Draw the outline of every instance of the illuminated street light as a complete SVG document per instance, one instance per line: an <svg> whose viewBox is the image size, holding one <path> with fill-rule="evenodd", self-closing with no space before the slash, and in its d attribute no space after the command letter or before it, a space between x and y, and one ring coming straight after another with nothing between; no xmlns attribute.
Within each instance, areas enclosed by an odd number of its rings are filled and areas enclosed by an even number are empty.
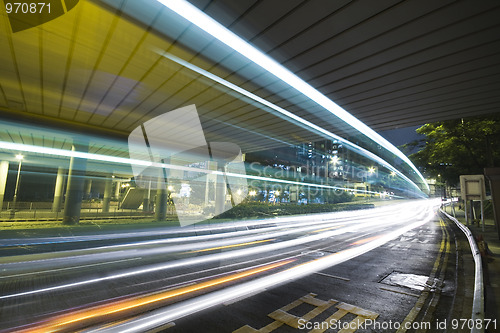
<svg viewBox="0 0 500 333"><path fill-rule="evenodd" d="M174 187L173 189L173 186L169 186L166 188L170 191L173 191Z"/></svg>
<svg viewBox="0 0 500 333"><path fill-rule="evenodd" d="M19 154L14 157L18 160L19 160L19 164L17 173L15 190L12 205L12 209L14 212L16 208L17 196L19 186L20 174L22 163L22 161L24 157L22 154Z"/></svg>
<svg viewBox="0 0 500 333"><path fill-rule="evenodd" d="M375 167L371 167L368 169L368 173L371 174L375 173L376 170Z"/></svg>
<svg viewBox="0 0 500 333"><path fill-rule="evenodd" d="M256 196L256 191L255 190L251 190L249 193L250 196Z"/></svg>
<svg viewBox="0 0 500 333"><path fill-rule="evenodd" d="M390 175L391 175L393 178L396 174L393 170Z"/></svg>

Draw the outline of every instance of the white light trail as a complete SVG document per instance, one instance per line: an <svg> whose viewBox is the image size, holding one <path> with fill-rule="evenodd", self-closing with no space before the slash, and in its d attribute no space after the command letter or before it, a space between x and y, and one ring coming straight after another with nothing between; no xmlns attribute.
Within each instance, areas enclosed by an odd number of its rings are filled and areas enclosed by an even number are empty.
<svg viewBox="0 0 500 333"><path fill-rule="evenodd" d="M233 177L237 177L262 181L296 185L346 191L378 195L378 192L334 186L286 180L237 173L225 172L200 168L189 167L170 164L147 161L143 160L131 159L92 153L52 148L1 141L0 142L0 149L5 149L15 151L20 151L44 154L55 156L82 158L90 160L115 163L119 164L134 165L188 171ZM395 198L403 198L403 197L395 195L388 195ZM418 188L414 183L410 181L412 184Z"/></svg>
<svg viewBox="0 0 500 333"><path fill-rule="evenodd" d="M426 186L428 190L430 190L424 178L418 170L413 164L403 153L381 136L328 98L282 65L247 42L187 1L183 0L156 0L190 22L211 35L234 50L277 77L321 106L386 149L400 158L411 167Z"/></svg>
<svg viewBox="0 0 500 333"><path fill-rule="evenodd" d="M0 296L0 300L7 299L65 289L128 277L170 269L214 262L215 261L232 259L290 248L317 241L331 237L375 226L380 227L385 227L406 222L418 217L418 214L423 214L424 210L416 209L424 203L405 203L406 209L403 209L403 214L399 211L401 208L395 210L387 216L395 215L395 218L390 219L379 217L367 219L363 222L333 230L269 244L262 245L241 249L189 258L175 260L164 264L160 264L152 265L138 269L132 269L100 278L95 278L72 283L64 284L22 292ZM171 252L173 249L166 249L133 251L133 255L144 257L164 252ZM290 232L287 231L272 233L265 233L265 238L282 235ZM122 257L108 253L103 253L104 258L117 260ZM222 243L212 242L208 242L205 244L200 244L202 248L204 245L211 246ZM192 246L175 248L182 251L192 248ZM308 231L317 228L317 226L313 226L300 231ZM260 238L246 238L242 238L246 241L260 239ZM75 258L71 260L77 260L77 256Z"/></svg>
<svg viewBox="0 0 500 333"><path fill-rule="evenodd" d="M304 125L317 132L333 139L337 140L350 147L354 151L369 158L381 165L389 169L392 173L396 174L415 187L420 192L420 188L416 184L400 171L383 159L375 154L343 138L292 113L246 90L205 70L202 69L171 54L161 51L157 51L165 57L181 65L206 77L231 89L268 107L289 118ZM427 185L425 181L423 182Z"/></svg>
<svg viewBox="0 0 500 333"><path fill-rule="evenodd" d="M413 229L421 226L432 220L435 216L435 210L440 204L436 201L429 201L427 208L427 212L425 217L410 224L390 232L369 242L302 264L297 265L289 269L247 282L246 282L188 300L160 309L152 311L147 314L115 326L98 329L97 332L111 332L130 333L141 332L153 329L161 325L209 308L225 302L227 302L260 292L273 287L307 276L356 257L383 245L393 239Z"/></svg>

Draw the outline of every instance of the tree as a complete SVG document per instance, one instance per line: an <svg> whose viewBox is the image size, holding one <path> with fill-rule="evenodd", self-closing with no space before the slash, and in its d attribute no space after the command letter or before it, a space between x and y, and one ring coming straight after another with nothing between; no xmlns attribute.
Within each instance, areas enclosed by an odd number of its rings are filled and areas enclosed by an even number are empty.
<svg viewBox="0 0 500 333"><path fill-rule="evenodd" d="M406 149L414 147L421 149L408 157L425 173L429 176L438 177L450 185L458 183L460 174L483 174L484 167L494 167L500 165L500 113L486 117L479 117L451 120L424 125L417 129L417 133L425 135L425 139L419 140L406 145Z"/></svg>

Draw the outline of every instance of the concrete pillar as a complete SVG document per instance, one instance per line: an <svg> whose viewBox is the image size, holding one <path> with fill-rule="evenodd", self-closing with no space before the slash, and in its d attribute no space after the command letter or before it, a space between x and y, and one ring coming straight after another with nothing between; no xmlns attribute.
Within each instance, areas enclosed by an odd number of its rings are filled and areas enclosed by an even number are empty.
<svg viewBox="0 0 500 333"><path fill-rule="evenodd" d="M92 181L92 179L87 179L85 182L84 198L86 199L90 199L91 195Z"/></svg>
<svg viewBox="0 0 500 333"><path fill-rule="evenodd" d="M71 157L68 174L66 194L64 209L63 224L78 224L81 212L81 206L83 195L87 160L83 158L79 158ZM84 144L73 144L72 151L77 150L81 152L88 152L88 145Z"/></svg>
<svg viewBox="0 0 500 333"><path fill-rule="evenodd" d="M226 191L226 186L225 179L224 175L217 175L216 180L216 185L215 206L215 215L218 215L224 212L225 207ZM216 162L211 162L215 165L215 169L219 171L223 171L223 169L219 168L218 163Z"/></svg>
<svg viewBox="0 0 500 333"><path fill-rule="evenodd" d="M143 211L147 212L150 211L151 199L150 201L151 189L151 181L149 181L148 187L144 193L143 200Z"/></svg>
<svg viewBox="0 0 500 333"><path fill-rule="evenodd" d="M207 173L206 175L205 194L205 205L208 205L209 201L210 201L211 195L215 189L210 186L212 182L212 187L216 184L217 176L211 173ZM206 168L208 170L215 171L216 169L216 165L214 165L214 162L208 160Z"/></svg>
<svg viewBox="0 0 500 333"><path fill-rule="evenodd" d="M7 161L1 161L0 164L0 212L2 209L3 205L3 201L5 193L6 184L8 173L9 166L9 162Z"/></svg>
<svg viewBox="0 0 500 333"><path fill-rule="evenodd" d="M166 219L167 205L167 189L163 186L157 189L156 201L155 206L155 219L158 221L163 221Z"/></svg>
<svg viewBox="0 0 500 333"><path fill-rule="evenodd" d="M120 181L116 181L115 184L114 192L114 196L115 200L119 200L120 195L121 183Z"/></svg>
<svg viewBox="0 0 500 333"><path fill-rule="evenodd" d="M112 189L112 181L111 174L110 176L105 178L104 194L102 206L102 212L104 213L109 212L110 204Z"/></svg>
<svg viewBox="0 0 500 333"><path fill-rule="evenodd" d="M59 212L61 209L63 196L64 174L64 170L61 166L60 168L59 166L56 178L55 188L54 193L54 198L52 207L52 211L55 212Z"/></svg>

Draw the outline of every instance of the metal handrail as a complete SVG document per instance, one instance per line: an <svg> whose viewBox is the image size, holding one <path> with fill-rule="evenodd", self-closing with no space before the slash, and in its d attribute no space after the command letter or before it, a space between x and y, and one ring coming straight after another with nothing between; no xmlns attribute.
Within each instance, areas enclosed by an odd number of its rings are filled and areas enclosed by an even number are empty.
<svg viewBox="0 0 500 333"><path fill-rule="evenodd" d="M464 225L455 218L440 209L440 210L446 217L454 222L464 233L468 239L475 264L475 277L473 302L471 318L474 324L472 326L471 333L484 333L484 325L476 325L476 320L480 320L481 323L484 323L484 296L483 273L481 254L479 250L473 235L469 228Z"/></svg>

